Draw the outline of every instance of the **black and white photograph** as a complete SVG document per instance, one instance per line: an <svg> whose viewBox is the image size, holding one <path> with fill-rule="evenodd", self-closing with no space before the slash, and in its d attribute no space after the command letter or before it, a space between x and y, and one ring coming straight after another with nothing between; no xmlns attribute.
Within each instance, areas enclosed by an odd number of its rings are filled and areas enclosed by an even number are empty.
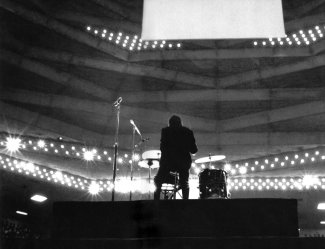
<svg viewBox="0 0 325 249"><path fill-rule="evenodd" d="M325 249L325 0L0 0L0 249L289 249Z"/></svg>

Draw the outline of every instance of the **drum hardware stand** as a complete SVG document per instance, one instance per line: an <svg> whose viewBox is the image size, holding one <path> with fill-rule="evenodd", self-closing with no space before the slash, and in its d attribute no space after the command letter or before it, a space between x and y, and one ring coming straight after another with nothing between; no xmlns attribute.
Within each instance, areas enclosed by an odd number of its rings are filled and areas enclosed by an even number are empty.
<svg viewBox="0 0 325 249"><path fill-rule="evenodd" d="M119 125L120 109L120 105L122 101L122 97L120 97L113 103L113 107L117 108L116 109L116 130L115 135L114 152L113 171L113 178L112 199L110 200L114 201L115 197L115 183L117 166L117 162L118 146Z"/></svg>
<svg viewBox="0 0 325 249"><path fill-rule="evenodd" d="M143 142L145 142L145 139L142 139L142 136L139 130L132 119L131 118L130 122L133 128L132 133L132 157L130 169L130 175L131 185L132 187L133 179L133 172L134 164L135 148L141 144ZM141 141L136 146L135 143L135 130L140 135ZM130 202L132 199L132 189L130 189L130 193L129 198Z"/></svg>
<svg viewBox="0 0 325 249"><path fill-rule="evenodd" d="M153 164L153 160L151 159L148 160L149 172L149 201L151 197L151 189L150 191L151 185L151 167Z"/></svg>

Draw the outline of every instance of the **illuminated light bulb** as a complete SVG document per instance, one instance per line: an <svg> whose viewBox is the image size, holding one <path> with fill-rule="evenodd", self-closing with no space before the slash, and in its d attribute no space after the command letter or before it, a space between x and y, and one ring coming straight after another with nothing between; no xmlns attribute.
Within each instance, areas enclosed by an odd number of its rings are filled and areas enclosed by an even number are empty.
<svg viewBox="0 0 325 249"><path fill-rule="evenodd" d="M112 39L112 37L107 38L111 41Z"/></svg>
<svg viewBox="0 0 325 249"><path fill-rule="evenodd" d="M94 30L94 34L97 35L98 34L98 30Z"/></svg>
<svg viewBox="0 0 325 249"><path fill-rule="evenodd" d="M308 30L308 33L311 34L312 32L312 30Z"/></svg>
<svg viewBox="0 0 325 249"><path fill-rule="evenodd" d="M68 155L69 155L69 151L64 152Z"/></svg>
<svg viewBox="0 0 325 249"><path fill-rule="evenodd" d="M171 44L167 45L170 47L168 48L172 48L173 45Z"/></svg>
<svg viewBox="0 0 325 249"><path fill-rule="evenodd" d="M119 40L116 40L116 44L119 44Z"/></svg>
<svg viewBox="0 0 325 249"><path fill-rule="evenodd" d="M273 162L271 165L271 168L275 167L274 166Z"/></svg>
<svg viewBox="0 0 325 249"><path fill-rule="evenodd" d="M159 46L162 48L165 46L162 44Z"/></svg>
<svg viewBox="0 0 325 249"><path fill-rule="evenodd" d="M264 165L262 165L261 168L261 170L264 170Z"/></svg>
<svg viewBox="0 0 325 249"><path fill-rule="evenodd" d="M103 33L101 35L103 38L107 35Z"/></svg>
<svg viewBox="0 0 325 249"><path fill-rule="evenodd" d="M227 163L224 165L224 170L227 171L231 171L232 168L231 164Z"/></svg>
<svg viewBox="0 0 325 249"><path fill-rule="evenodd" d="M287 156L286 155L285 160L288 160L290 158Z"/></svg>
<svg viewBox="0 0 325 249"><path fill-rule="evenodd" d="M324 160L325 160L325 156L322 156L321 159Z"/></svg>
<svg viewBox="0 0 325 249"><path fill-rule="evenodd" d="M86 31L88 31L92 30L91 29L90 25L89 27L88 25L86 29L88 30Z"/></svg>
<svg viewBox="0 0 325 249"><path fill-rule="evenodd" d="M180 42L179 44L178 42L177 47L180 48L181 46Z"/></svg>
<svg viewBox="0 0 325 249"><path fill-rule="evenodd" d="M305 153L305 157L309 157L309 153Z"/></svg>
<svg viewBox="0 0 325 249"><path fill-rule="evenodd" d="M36 148L34 145L33 150L37 150L37 146Z"/></svg>
<svg viewBox="0 0 325 249"><path fill-rule="evenodd" d="M88 161L92 161L94 159L94 155L93 151L85 151L83 155L84 160Z"/></svg>
<svg viewBox="0 0 325 249"><path fill-rule="evenodd" d="M304 159L301 159L300 163L302 163L300 164L304 163Z"/></svg>
<svg viewBox="0 0 325 249"><path fill-rule="evenodd" d="M153 45L152 44L152 48L155 48L157 46Z"/></svg>
<svg viewBox="0 0 325 249"><path fill-rule="evenodd" d="M318 40L314 37L311 39L314 41Z"/></svg>
<svg viewBox="0 0 325 249"><path fill-rule="evenodd" d="M257 161L255 161L255 165L258 165L260 163Z"/></svg>
<svg viewBox="0 0 325 249"><path fill-rule="evenodd" d="M204 169L206 168L205 164L201 164L201 168Z"/></svg>
<svg viewBox="0 0 325 249"><path fill-rule="evenodd" d="M130 47L129 50L133 50L133 47Z"/></svg>
<svg viewBox="0 0 325 249"><path fill-rule="evenodd" d="M296 159L300 158L299 157L296 153L295 158Z"/></svg>
<svg viewBox="0 0 325 249"><path fill-rule="evenodd" d="M280 45L283 45L283 42L282 41L279 42ZM274 45L274 44L271 44ZM274 43L274 42L273 43Z"/></svg>
<svg viewBox="0 0 325 249"><path fill-rule="evenodd" d="M262 45L265 46L266 44L265 40L264 42L263 40Z"/></svg>
<svg viewBox="0 0 325 249"><path fill-rule="evenodd" d="M296 163L293 161L291 161L291 165L294 165Z"/></svg>
<svg viewBox="0 0 325 249"><path fill-rule="evenodd" d="M301 45L301 42L299 41L298 40L297 45Z"/></svg>
<svg viewBox="0 0 325 249"><path fill-rule="evenodd" d="M268 159L266 159L265 162L267 165L269 163Z"/></svg>
<svg viewBox="0 0 325 249"><path fill-rule="evenodd" d="M123 163L123 159L122 158L118 158L118 162L121 163Z"/></svg>
<svg viewBox="0 0 325 249"><path fill-rule="evenodd" d="M126 44L123 44L123 47L126 47Z"/></svg>
<svg viewBox="0 0 325 249"><path fill-rule="evenodd" d="M254 46L257 46L259 44L257 43L259 42L255 41L253 42Z"/></svg>
<svg viewBox="0 0 325 249"><path fill-rule="evenodd" d="M21 139L13 137L7 137L6 140L6 149L11 153L17 152L20 149L21 145Z"/></svg>
<svg viewBox="0 0 325 249"><path fill-rule="evenodd" d="M272 38L269 38L270 43L272 40Z"/></svg>
<svg viewBox="0 0 325 249"><path fill-rule="evenodd" d="M276 158L274 160L275 162L279 162L277 161L280 159Z"/></svg>
<svg viewBox="0 0 325 249"><path fill-rule="evenodd" d="M315 158L313 157L312 156L311 161L315 161Z"/></svg>
<svg viewBox="0 0 325 249"><path fill-rule="evenodd" d="M234 169L232 169L231 172L231 174L234 174L232 175L236 174L236 170Z"/></svg>
<svg viewBox="0 0 325 249"><path fill-rule="evenodd" d="M245 167L240 167L239 169L239 173L242 174L246 174L247 172L247 168Z"/></svg>
<svg viewBox="0 0 325 249"><path fill-rule="evenodd" d="M284 166L284 162L281 162L281 166Z"/></svg>
<svg viewBox="0 0 325 249"><path fill-rule="evenodd" d="M118 36L122 36L122 33L120 32L119 31Z"/></svg>
<svg viewBox="0 0 325 249"><path fill-rule="evenodd" d="M108 160L111 161L113 159L110 157L108 157Z"/></svg>
<svg viewBox="0 0 325 249"><path fill-rule="evenodd" d="M253 167L251 167L251 171L255 171L255 168Z"/></svg>
<svg viewBox="0 0 325 249"><path fill-rule="evenodd" d="M37 147L44 148L46 144L45 144L44 140L39 140L37 144L39 146Z"/></svg>
<svg viewBox="0 0 325 249"><path fill-rule="evenodd" d="M133 159L134 161L138 161L140 158L139 154L134 154Z"/></svg>
<svg viewBox="0 0 325 249"><path fill-rule="evenodd" d="M319 155L319 151L315 151L315 155Z"/></svg>

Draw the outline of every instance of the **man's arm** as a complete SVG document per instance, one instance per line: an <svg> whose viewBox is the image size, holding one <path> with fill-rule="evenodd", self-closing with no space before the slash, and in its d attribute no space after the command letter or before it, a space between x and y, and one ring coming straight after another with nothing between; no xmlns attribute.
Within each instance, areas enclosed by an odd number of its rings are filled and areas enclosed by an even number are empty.
<svg viewBox="0 0 325 249"><path fill-rule="evenodd" d="M190 134L189 145L189 151L192 155L193 154L197 153L198 150L194 136L193 131L190 130Z"/></svg>

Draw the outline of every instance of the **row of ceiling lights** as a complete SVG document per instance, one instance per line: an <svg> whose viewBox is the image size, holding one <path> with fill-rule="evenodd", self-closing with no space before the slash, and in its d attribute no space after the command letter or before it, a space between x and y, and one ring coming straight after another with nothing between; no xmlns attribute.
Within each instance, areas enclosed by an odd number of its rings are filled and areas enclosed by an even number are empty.
<svg viewBox="0 0 325 249"><path fill-rule="evenodd" d="M240 161L234 162L230 164L228 163L224 165L224 170L228 172L232 175L241 175L249 173L259 172L267 170L271 170L292 167L303 165L309 165L325 161L325 148L321 147L316 149L308 150L300 152L294 152L283 155L274 156L270 157L270 156L266 157L258 158L246 161ZM201 167L203 169L207 167L204 163Z"/></svg>
<svg viewBox="0 0 325 249"><path fill-rule="evenodd" d="M88 161L111 162L112 158L109 154L107 150L94 148L90 149L80 145L71 145L62 141L61 142L47 141L42 139L20 138L12 136L8 136L5 140L0 141L0 146L5 146L10 153L14 153L20 150L20 149L48 153L65 157L69 157ZM265 157L258 159L247 161L242 161L231 164L228 163L224 165L224 170L228 172L232 175L244 174L268 170L272 170L276 169L315 163L325 160L325 152L324 148L317 148L317 149L296 153L288 153L290 154L271 157ZM216 169L213 165L200 164L191 163L195 173L198 174L206 168ZM130 164L132 163L132 155L126 154L117 158L117 162L121 164L125 163ZM133 158L136 163L138 161L142 158L139 154L135 154Z"/></svg>
<svg viewBox="0 0 325 249"><path fill-rule="evenodd" d="M47 141L42 139L22 138L24 137L7 136L2 142L0 138L0 145L6 148L9 153L15 153L21 150L40 152L46 153L50 153L54 155L65 157L69 157L77 159L81 159L86 161L111 162L113 158L108 154L112 154L112 152L109 153L108 150L102 149L96 149L94 148L90 149L80 145L70 145L67 143L63 142ZM121 164L126 162L130 163L133 161L129 158L133 157L129 154L126 153L122 156L117 158L117 162ZM140 161L140 155L135 153L134 157L134 161Z"/></svg>
<svg viewBox="0 0 325 249"><path fill-rule="evenodd" d="M230 190L305 190L313 189L316 190L325 190L325 178L320 178L316 176L310 175L306 175L302 178L298 177L292 178L285 177L279 178L274 177L270 178L236 178L231 180L228 184Z"/></svg>
<svg viewBox="0 0 325 249"><path fill-rule="evenodd" d="M33 164L29 162L13 158L6 155L1 155L0 160L1 168L10 171L37 178L45 181L54 183L81 190L87 191L91 194L96 194L105 190L110 192L114 186L110 180L93 180L63 172L46 168L42 166ZM232 190L272 190L270 189L279 190L294 190L325 189L325 179L307 175L302 178L241 178L243 179L233 178L228 181L229 188ZM132 182L129 178L123 177L117 179L115 186L117 192L125 193L130 191L147 192L149 188L154 192L154 186L152 181L148 187L148 180L136 179ZM193 178L194 179L197 183L198 178Z"/></svg>
<svg viewBox="0 0 325 249"><path fill-rule="evenodd" d="M260 46L264 47L269 46L275 47L273 46L292 46L294 45L299 46L303 45L308 46L315 42L316 42L324 37L323 31L325 30L325 26L323 25L317 25L312 28L310 28L306 30L300 30L297 32L295 32L285 36L285 38L269 38L268 40L254 41L253 44L255 46Z"/></svg>
<svg viewBox="0 0 325 249"><path fill-rule="evenodd" d="M107 29L98 28L87 25L86 30L87 32L106 41L113 43L122 48L127 49L131 51L135 51L161 49L178 49L182 47L182 44L179 42L166 42L165 40L159 41L144 41L136 35L124 34L121 32L110 31Z"/></svg>

